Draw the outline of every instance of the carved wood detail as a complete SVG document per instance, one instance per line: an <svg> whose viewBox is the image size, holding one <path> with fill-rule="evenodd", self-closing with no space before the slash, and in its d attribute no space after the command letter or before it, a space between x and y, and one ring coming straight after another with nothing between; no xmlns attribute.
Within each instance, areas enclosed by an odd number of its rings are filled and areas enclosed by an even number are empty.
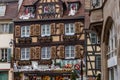
<svg viewBox="0 0 120 80"><path fill-rule="evenodd" d="M39 59L40 59L40 51L41 53L40 47L31 47L30 57L32 60Z"/></svg>
<svg viewBox="0 0 120 80"><path fill-rule="evenodd" d="M82 28L83 26L82 22L75 22L75 32L77 33L81 33L82 32Z"/></svg>
<svg viewBox="0 0 120 80"><path fill-rule="evenodd" d="M76 41L77 40L77 36L75 35L64 35L63 38L64 41Z"/></svg>
<svg viewBox="0 0 120 80"><path fill-rule="evenodd" d="M60 53L59 54L59 58L65 58L65 51L64 46L60 45L62 46L58 46L61 47L59 49Z"/></svg>
<svg viewBox="0 0 120 80"><path fill-rule="evenodd" d="M24 43L28 44L32 42L32 38L30 37L26 37L22 38L18 38L18 42L21 44L25 44Z"/></svg>
<svg viewBox="0 0 120 80"><path fill-rule="evenodd" d="M35 35L38 36L42 34L40 34L41 32L41 28L40 24L35 24L35 33L36 31Z"/></svg>
<svg viewBox="0 0 120 80"><path fill-rule="evenodd" d="M52 42L52 36L45 36L43 37L38 37L38 41L41 43L48 42Z"/></svg>
<svg viewBox="0 0 120 80"><path fill-rule="evenodd" d="M21 30L19 25L15 26L15 35L16 37L20 37L20 34Z"/></svg>
<svg viewBox="0 0 120 80"><path fill-rule="evenodd" d="M20 60L21 57L20 52L21 54L20 48L15 48L15 60Z"/></svg>
<svg viewBox="0 0 120 80"><path fill-rule="evenodd" d="M51 59L55 59L56 58L56 54L57 50L56 52L56 46L52 46L51 49Z"/></svg>
<svg viewBox="0 0 120 80"><path fill-rule="evenodd" d="M56 27L55 23L53 23L49 26L51 26L51 35L57 34L56 33Z"/></svg>
<svg viewBox="0 0 120 80"><path fill-rule="evenodd" d="M31 61L19 61L18 64L19 66L30 65L31 65Z"/></svg>
<svg viewBox="0 0 120 80"><path fill-rule="evenodd" d="M64 34L64 23L59 23L60 34Z"/></svg>
<svg viewBox="0 0 120 80"><path fill-rule="evenodd" d="M52 61L50 60L42 60L38 61L38 64L41 65L51 65L52 63Z"/></svg>
<svg viewBox="0 0 120 80"><path fill-rule="evenodd" d="M83 50L81 45L77 45L76 44L75 49L76 58L83 58L84 54L83 56Z"/></svg>
<svg viewBox="0 0 120 80"><path fill-rule="evenodd" d="M31 25L30 28L30 36L34 36L34 30L35 26L33 25Z"/></svg>

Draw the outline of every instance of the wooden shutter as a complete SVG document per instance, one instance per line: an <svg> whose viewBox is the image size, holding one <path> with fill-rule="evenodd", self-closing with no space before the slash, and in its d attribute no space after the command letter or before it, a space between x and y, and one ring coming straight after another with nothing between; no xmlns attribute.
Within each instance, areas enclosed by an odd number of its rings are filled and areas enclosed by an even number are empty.
<svg viewBox="0 0 120 80"><path fill-rule="evenodd" d="M60 50L59 57L60 58L65 58L65 51L64 46L60 46L59 52Z"/></svg>
<svg viewBox="0 0 120 80"><path fill-rule="evenodd" d="M11 60L11 48L8 48L7 51L7 62L10 62Z"/></svg>
<svg viewBox="0 0 120 80"><path fill-rule="evenodd" d="M81 52L83 51L81 50L82 46L81 45L77 45L76 44L75 49L76 58L82 58L83 54Z"/></svg>
<svg viewBox="0 0 120 80"><path fill-rule="evenodd" d="M34 59L35 55L35 47L31 47L30 50L30 59Z"/></svg>
<svg viewBox="0 0 120 80"><path fill-rule="evenodd" d="M38 36L39 36L41 32L41 28L40 24L35 24L35 35Z"/></svg>
<svg viewBox="0 0 120 80"><path fill-rule="evenodd" d="M30 28L30 36L34 36L34 32L35 34L34 29L35 29L34 25L31 25Z"/></svg>
<svg viewBox="0 0 120 80"><path fill-rule="evenodd" d="M13 29L14 31L13 27L14 27L13 23L10 23L9 26L9 33L13 33Z"/></svg>
<svg viewBox="0 0 120 80"><path fill-rule="evenodd" d="M59 23L60 34L64 34L64 23Z"/></svg>
<svg viewBox="0 0 120 80"><path fill-rule="evenodd" d="M16 26L15 27L15 37L20 37L20 32L21 30L19 25L18 25Z"/></svg>
<svg viewBox="0 0 120 80"><path fill-rule="evenodd" d="M51 49L51 58L54 59L56 58L56 46L52 46Z"/></svg>
<svg viewBox="0 0 120 80"><path fill-rule="evenodd" d="M50 25L51 29L51 35L54 35L56 31L55 24L56 23L53 23Z"/></svg>
<svg viewBox="0 0 120 80"><path fill-rule="evenodd" d="M15 58L16 60L20 60L21 57L20 52L21 54L20 48L15 48Z"/></svg>
<svg viewBox="0 0 120 80"><path fill-rule="evenodd" d="M40 47L36 47L35 59L40 59L41 53L41 48Z"/></svg>
<svg viewBox="0 0 120 80"><path fill-rule="evenodd" d="M75 32L77 33L81 33L82 32L82 28L83 24L80 22L75 22Z"/></svg>

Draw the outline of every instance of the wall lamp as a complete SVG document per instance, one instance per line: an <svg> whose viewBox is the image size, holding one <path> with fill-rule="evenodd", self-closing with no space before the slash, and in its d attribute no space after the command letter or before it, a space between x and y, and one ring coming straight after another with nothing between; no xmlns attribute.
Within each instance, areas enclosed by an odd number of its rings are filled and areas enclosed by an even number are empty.
<svg viewBox="0 0 120 80"><path fill-rule="evenodd" d="M14 44L14 40L12 38L9 43L9 44L11 48Z"/></svg>

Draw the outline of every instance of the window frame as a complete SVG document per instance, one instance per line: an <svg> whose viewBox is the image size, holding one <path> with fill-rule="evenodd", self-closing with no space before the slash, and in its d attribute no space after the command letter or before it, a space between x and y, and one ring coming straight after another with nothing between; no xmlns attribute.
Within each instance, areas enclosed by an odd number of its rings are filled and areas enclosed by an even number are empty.
<svg viewBox="0 0 120 80"><path fill-rule="evenodd" d="M75 46L65 46L65 59L74 59L75 57ZM72 52L73 52L73 53L72 54Z"/></svg>
<svg viewBox="0 0 120 80"><path fill-rule="evenodd" d="M21 37L30 37L30 26L22 26L21 29ZM29 32L26 31L29 30ZM24 33L23 31L24 29Z"/></svg>
<svg viewBox="0 0 120 80"><path fill-rule="evenodd" d="M1 31L0 32L1 33L10 33L10 24L8 23L3 23L5 24L0 24Z"/></svg>
<svg viewBox="0 0 120 80"><path fill-rule="evenodd" d="M5 16L6 6L7 5L0 5L0 12L1 10L0 16Z"/></svg>
<svg viewBox="0 0 120 80"><path fill-rule="evenodd" d="M68 23L66 24L65 25L65 35L74 35L75 33L75 24L73 23ZM73 29L74 30L71 29L72 27ZM68 27L68 32L67 30ZM72 25L72 26L71 27L71 25ZM72 33L72 31L73 31L73 32Z"/></svg>
<svg viewBox="0 0 120 80"><path fill-rule="evenodd" d="M97 69L101 69L101 56L100 55L96 55L95 60L96 58L95 63L96 70Z"/></svg>
<svg viewBox="0 0 120 80"><path fill-rule="evenodd" d="M46 4L44 5L43 6L43 13L46 14L55 13L55 5L53 4ZM44 8L48 7L48 10L47 10Z"/></svg>
<svg viewBox="0 0 120 80"><path fill-rule="evenodd" d="M0 60L4 62L10 62L11 54L11 48L0 48Z"/></svg>
<svg viewBox="0 0 120 80"><path fill-rule="evenodd" d="M44 24L44 25L41 25L41 35L43 38L44 36L50 36L51 34L50 32L51 32L51 29L50 29L50 24ZM46 30L49 29L49 31ZM44 29L44 30L43 30ZM44 31L44 32L43 32Z"/></svg>
<svg viewBox="0 0 120 80"><path fill-rule="evenodd" d="M106 55L108 55L108 59L115 56L117 52L117 34L115 30L114 23L109 31L110 32L109 35L108 50L108 54Z"/></svg>
<svg viewBox="0 0 120 80"><path fill-rule="evenodd" d="M25 48L21 48L21 60L29 60L30 58L30 48ZM24 54L24 59L23 57ZM29 56L28 58L26 57ZM26 50L28 49L28 51Z"/></svg>
<svg viewBox="0 0 120 80"><path fill-rule="evenodd" d="M47 60L51 58L51 52L50 47L42 47L41 52L41 59L44 59L42 60L46 59ZM44 57L43 58L43 56L44 56Z"/></svg>

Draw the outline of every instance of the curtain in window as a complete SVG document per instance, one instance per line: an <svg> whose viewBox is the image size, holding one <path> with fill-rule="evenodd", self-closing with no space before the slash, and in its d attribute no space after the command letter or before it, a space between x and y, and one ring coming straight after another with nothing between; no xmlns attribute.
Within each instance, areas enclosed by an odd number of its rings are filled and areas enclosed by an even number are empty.
<svg viewBox="0 0 120 80"><path fill-rule="evenodd" d="M50 54L50 48L48 47L43 47L41 53L42 51L41 56L41 58L44 59L49 59L51 57Z"/></svg>

